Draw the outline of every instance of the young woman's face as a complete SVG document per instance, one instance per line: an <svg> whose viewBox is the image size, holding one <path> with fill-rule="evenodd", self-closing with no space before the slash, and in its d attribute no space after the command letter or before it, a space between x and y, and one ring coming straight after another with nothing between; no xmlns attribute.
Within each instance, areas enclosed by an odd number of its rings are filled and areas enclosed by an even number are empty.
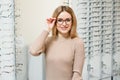
<svg viewBox="0 0 120 80"><path fill-rule="evenodd" d="M57 28L58 32L64 35L64 34L68 34L69 30L70 31L72 24L72 18L70 14L68 12L64 11L60 13L57 18Z"/></svg>

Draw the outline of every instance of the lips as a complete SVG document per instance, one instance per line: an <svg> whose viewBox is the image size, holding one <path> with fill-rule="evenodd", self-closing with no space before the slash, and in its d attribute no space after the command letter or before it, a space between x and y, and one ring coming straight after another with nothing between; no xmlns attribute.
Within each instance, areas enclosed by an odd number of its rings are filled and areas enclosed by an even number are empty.
<svg viewBox="0 0 120 80"><path fill-rule="evenodd" d="M69 28L67 27L59 27L63 30L67 30Z"/></svg>

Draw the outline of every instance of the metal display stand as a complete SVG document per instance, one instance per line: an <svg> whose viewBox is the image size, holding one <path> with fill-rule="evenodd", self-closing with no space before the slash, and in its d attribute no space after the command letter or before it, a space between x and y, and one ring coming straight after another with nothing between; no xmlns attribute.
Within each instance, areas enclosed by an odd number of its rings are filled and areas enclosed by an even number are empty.
<svg viewBox="0 0 120 80"><path fill-rule="evenodd" d="M83 76L84 80L119 80L120 78L120 40L120 0L75 0L70 4L72 4L72 8L73 8L77 16L78 26L77 31L78 29L79 36L83 38L84 39L86 56L85 65L83 73Z"/></svg>

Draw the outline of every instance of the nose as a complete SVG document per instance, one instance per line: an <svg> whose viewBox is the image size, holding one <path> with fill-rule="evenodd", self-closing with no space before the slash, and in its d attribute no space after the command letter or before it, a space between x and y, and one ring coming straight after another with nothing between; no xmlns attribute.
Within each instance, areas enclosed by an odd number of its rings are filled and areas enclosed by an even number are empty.
<svg viewBox="0 0 120 80"><path fill-rule="evenodd" d="M62 25L66 25L66 22L64 20Z"/></svg>

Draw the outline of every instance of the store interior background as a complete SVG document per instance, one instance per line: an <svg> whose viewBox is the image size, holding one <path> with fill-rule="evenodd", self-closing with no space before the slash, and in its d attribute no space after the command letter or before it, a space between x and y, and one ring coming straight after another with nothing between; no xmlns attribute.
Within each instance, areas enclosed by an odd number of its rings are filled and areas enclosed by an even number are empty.
<svg viewBox="0 0 120 80"><path fill-rule="evenodd" d="M9 0L10 1L14 3L15 3L13 14L15 10L14 22L15 24L14 29L12 25L11 30L13 32L14 32L15 41L14 42L15 54L11 57L14 57L13 61L15 66L14 69L15 69L14 73L9 76L7 75L10 73L6 74L1 73L5 70L2 65L7 64L6 62L3 62L3 54L8 50L1 50L3 49L1 45L0 45L0 64L0 80L45 80L45 68L44 55L41 55L36 57L31 55L28 51L29 45L39 36L42 31L46 26L45 22L47 17L51 17L52 13L56 7L63 4L72 7L77 17L78 22L78 26L77 30L79 34L84 40L85 44L86 58L83 73L83 80L120 80L120 28L120 0L51 0L13 0ZM0 33L0 38L2 38L1 36L4 36L4 33L2 33L2 29L5 29L1 26L0 25L1 30ZM1 39L0 44L2 44L3 41L6 41ZM12 56L7 56L10 57Z"/></svg>

